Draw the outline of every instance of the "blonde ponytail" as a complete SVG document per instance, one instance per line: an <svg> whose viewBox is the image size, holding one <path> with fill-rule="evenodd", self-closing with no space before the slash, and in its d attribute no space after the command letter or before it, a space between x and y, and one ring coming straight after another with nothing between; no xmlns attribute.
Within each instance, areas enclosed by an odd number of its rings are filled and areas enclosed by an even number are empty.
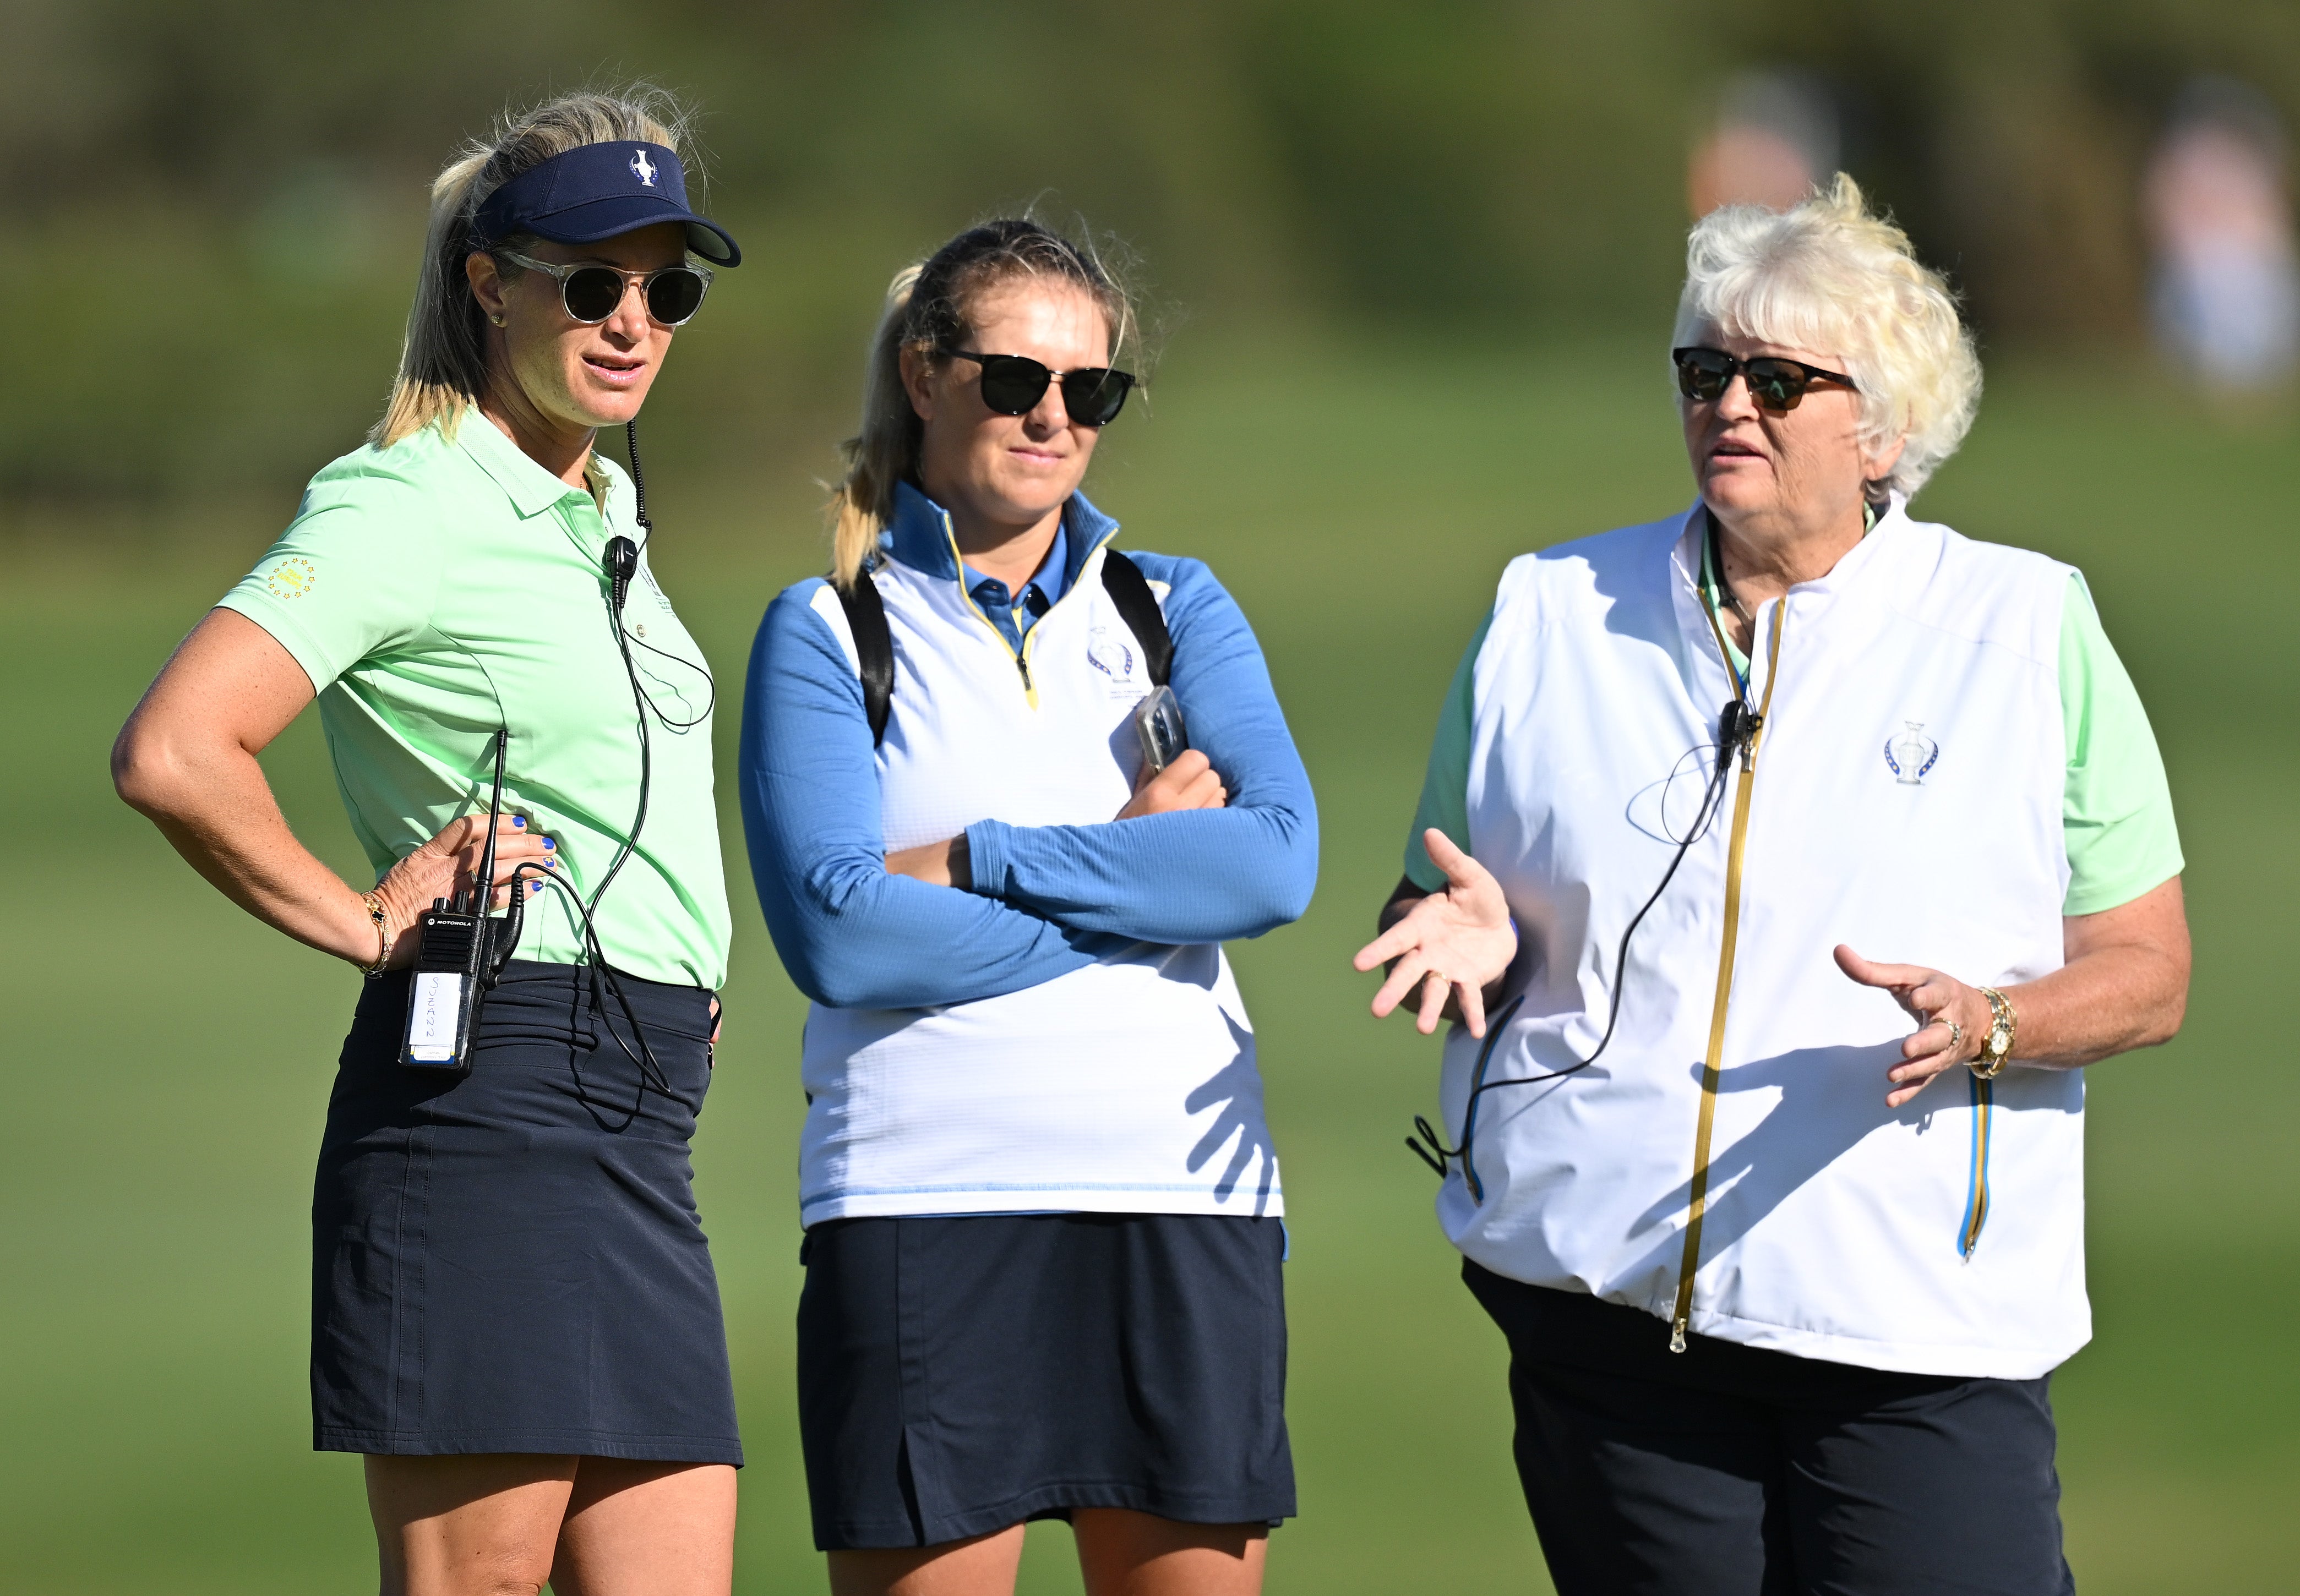
<svg viewBox="0 0 2300 1596"><path fill-rule="evenodd" d="M848 470L827 506L832 537L832 579L839 588L851 590L878 546L879 536L891 518L896 485L914 470L922 427L912 406L900 371L909 303L923 267L915 264L896 274L889 287L881 319L872 337L865 378L862 416L859 433L842 446Z"/></svg>

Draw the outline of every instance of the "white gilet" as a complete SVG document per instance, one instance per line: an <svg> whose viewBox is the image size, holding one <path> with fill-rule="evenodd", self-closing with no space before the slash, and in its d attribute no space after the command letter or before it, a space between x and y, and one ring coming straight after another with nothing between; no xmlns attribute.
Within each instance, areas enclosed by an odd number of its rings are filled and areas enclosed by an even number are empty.
<svg viewBox="0 0 2300 1596"><path fill-rule="evenodd" d="M803 1079L811 1101L801 1151L801 1224L847 1217L1061 1210L1280 1216L1284 1207L1249 1020L1221 946L1135 943L1053 980L1005 994L926 1010L811 1009L803 1043ZM1067 591L1025 634L1020 655L973 604L941 511L934 519L945 544L884 561L874 574L893 642L896 677L879 758L884 844L888 852L951 838L982 819L1025 827L1105 823L1129 802L1139 758L1131 711L1150 689L1142 647L1104 589L1102 572L1112 521L1084 515L1071 532L1097 540ZM853 633L828 584L812 603L854 663Z"/></svg>
<svg viewBox="0 0 2300 1596"><path fill-rule="evenodd" d="M1896 1111L1885 1107L1886 1073L1914 1025L1887 993L1855 985L1832 961L1840 943L1873 960L1933 966L1976 986L2033 980L2062 964L2064 730L2056 661L2070 567L1909 519L1899 501L1834 570L1756 612L1749 702L1769 701L1750 783L1735 952L1720 1002L1733 787L1630 943L1616 1034L1593 1066L1553 1081L1487 1090L1477 1100L1468 1174L1456 1165L1437 1204L1445 1230L1469 1258L1504 1276L1646 1309L1663 1340L1686 1291L1692 1333L1825 1360L1910 1373L2029 1379L2054 1368L2090 1337L2083 1264L2082 1072L2011 1066L1987 1091L1959 1068ZM1692 512L1566 544L1510 564L1477 663L1467 808L1473 855L1500 880L1525 940L1523 1002L1489 1050L1457 1027L1446 1048L1441 1101L1458 1145L1472 1084L1565 1070L1595 1050L1606 1022L1617 944L1661 877L1699 805L1732 681L1697 588L1705 520ZM1688 1287L1686 1234L1704 1186L1696 1260ZM1714 1117L1700 1179L1695 1153L1705 1096ZM1722 1009L1715 1090L1704 1089L1712 1028Z"/></svg>

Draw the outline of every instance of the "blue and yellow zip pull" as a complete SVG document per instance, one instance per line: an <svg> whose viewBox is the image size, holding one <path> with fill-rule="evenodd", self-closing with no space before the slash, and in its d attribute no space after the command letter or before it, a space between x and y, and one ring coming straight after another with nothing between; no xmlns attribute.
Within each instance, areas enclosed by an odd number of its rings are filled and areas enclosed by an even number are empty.
<svg viewBox="0 0 2300 1596"><path fill-rule="evenodd" d="M1968 1070L1973 1110L1971 1165L1968 1201L1958 1239L1960 1255L1969 1262L1974 1251L1988 1216L1990 1196L1988 1172L1993 1126L1993 1081Z"/></svg>

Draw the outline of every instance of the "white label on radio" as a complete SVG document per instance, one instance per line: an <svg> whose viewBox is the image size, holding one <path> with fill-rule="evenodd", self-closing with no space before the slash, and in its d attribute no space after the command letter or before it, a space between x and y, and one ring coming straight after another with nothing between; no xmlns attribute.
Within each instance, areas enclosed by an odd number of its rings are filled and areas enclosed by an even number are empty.
<svg viewBox="0 0 2300 1596"><path fill-rule="evenodd" d="M411 1059L429 1062L448 1061L455 1058L456 1032L464 977L461 973L418 973L414 977L411 996L406 1053Z"/></svg>

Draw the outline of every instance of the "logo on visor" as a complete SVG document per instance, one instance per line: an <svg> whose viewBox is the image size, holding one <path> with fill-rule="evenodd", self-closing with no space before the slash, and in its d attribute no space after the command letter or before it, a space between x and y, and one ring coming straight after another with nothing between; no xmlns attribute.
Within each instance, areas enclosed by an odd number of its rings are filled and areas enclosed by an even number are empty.
<svg viewBox="0 0 2300 1596"><path fill-rule="evenodd" d="M653 187L659 169L650 162L645 149L635 152L629 167L643 186Z"/></svg>
<svg viewBox="0 0 2300 1596"><path fill-rule="evenodd" d="M1888 740L1884 749L1885 761L1900 785L1921 785L1939 757L1939 747L1936 741L1923 735L1921 722L1904 722L1905 732Z"/></svg>

